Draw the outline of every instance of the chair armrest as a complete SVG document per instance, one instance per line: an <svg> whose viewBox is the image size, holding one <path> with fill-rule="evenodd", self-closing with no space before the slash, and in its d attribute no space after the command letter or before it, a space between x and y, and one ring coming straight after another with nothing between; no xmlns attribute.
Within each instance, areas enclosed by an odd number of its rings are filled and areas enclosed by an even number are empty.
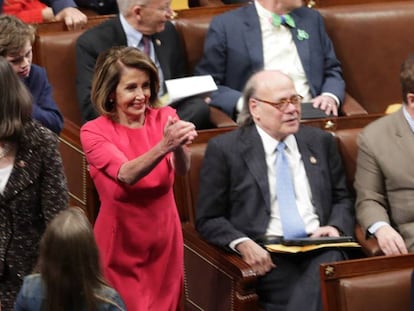
<svg viewBox="0 0 414 311"><path fill-rule="evenodd" d="M361 115L365 115L369 113L351 96L347 92L345 96L344 102L341 108L342 112L345 116Z"/></svg>
<svg viewBox="0 0 414 311"><path fill-rule="evenodd" d="M72 206L77 206L84 209L91 223L93 224L96 218L99 207L99 199L92 180L89 173L88 166L82 147L80 140L80 126L65 117L64 122L64 127L59 136L59 149L67 182L69 197L69 204Z"/></svg>
<svg viewBox="0 0 414 311"><path fill-rule="evenodd" d="M258 297L255 291L257 277L248 264L245 263L239 256L227 252L210 244L202 239L190 223L182 224L184 241L185 275L185 302L187 309L208 310L259 310Z"/></svg>
<svg viewBox="0 0 414 311"><path fill-rule="evenodd" d="M218 128L227 127L237 126L237 123L229 116L221 110L213 106L209 106L210 108L210 120L213 125Z"/></svg>
<svg viewBox="0 0 414 311"><path fill-rule="evenodd" d="M370 257L376 256L380 256L384 255L384 254L380 248L378 243L375 237L367 237L361 226L358 223L355 228L355 236L358 242L361 246L364 253L366 255Z"/></svg>

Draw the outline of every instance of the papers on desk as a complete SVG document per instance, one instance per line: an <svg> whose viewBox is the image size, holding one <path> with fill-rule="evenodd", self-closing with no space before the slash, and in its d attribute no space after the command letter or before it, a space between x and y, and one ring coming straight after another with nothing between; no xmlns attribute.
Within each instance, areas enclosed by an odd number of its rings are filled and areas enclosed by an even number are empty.
<svg viewBox="0 0 414 311"><path fill-rule="evenodd" d="M168 96L163 96L161 101L164 105L168 105L185 98L197 95L204 95L206 96L213 91L217 90L217 86L214 81L211 75L204 75L202 76L196 76L180 78L168 80L165 81Z"/></svg>
<svg viewBox="0 0 414 311"><path fill-rule="evenodd" d="M319 244L299 246L289 246L281 244L273 244L265 245L265 247L269 252L292 253L306 252L318 249L325 248L339 248L337 247L344 248L342 247L351 248L358 248L362 247L358 243L354 242L339 242L337 243L333 243Z"/></svg>

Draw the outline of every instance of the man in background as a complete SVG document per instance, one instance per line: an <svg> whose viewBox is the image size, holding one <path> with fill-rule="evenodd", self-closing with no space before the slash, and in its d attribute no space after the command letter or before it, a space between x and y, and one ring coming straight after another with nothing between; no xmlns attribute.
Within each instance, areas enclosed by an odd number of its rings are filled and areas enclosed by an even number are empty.
<svg viewBox="0 0 414 311"><path fill-rule="evenodd" d="M319 267L321 263L341 260L347 257L341 249L326 249L296 254L270 253L258 244L267 236L290 238L301 237L338 237L343 234L352 235L354 229L353 200L348 190L340 156L333 135L316 128L300 126L301 108L301 97L296 91L292 80L286 75L278 71L260 71L249 78L244 91L244 105L238 119L241 128L211 139L208 144L201 171L198 204L196 211L196 228L206 240L223 248L237 252L258 276L257 293L265 310L290 311L322 311L320 290Z"/></svg>
<svg viewBox="0 0 414 311"><path fill-rule="evenodd" d="M241 91L251 75L261 69L280 70L289 75L294 81L296 90L304 97L304 102L312 102L314 107L321 109L327 114L337 115L339 107L345 97L345 84L342 77L342 71L331 41L326 32L322 16L316 11L302 6L302 0L257 0L252 3L213 18L205 41L203 57L195 69L195 74L203 75L208 74L212 75L219 89L211 95L211 105L219 107L234 119L243 106Z"/></svg>
<svg viewBox="0 0 414 311"><path fill-rule="evenodd" d="M358 143L359 148L357 162L357 167L354 186L357 195L356 208L356 216L363 229L369 235L374 235L378 241L380 249L387 255L396 255L414 251L414 167L411 162L414 157L414 53L402 63L400 74L400 82L402 90L402 99L403 103L401 109L393 113L373 122L364 129L359 138Z"/></svg>

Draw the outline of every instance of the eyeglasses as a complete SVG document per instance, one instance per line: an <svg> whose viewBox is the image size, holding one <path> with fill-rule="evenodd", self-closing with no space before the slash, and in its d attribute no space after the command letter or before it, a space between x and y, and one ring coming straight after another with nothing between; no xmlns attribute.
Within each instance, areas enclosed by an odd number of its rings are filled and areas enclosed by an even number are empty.
<svg viewBox="0 0 414 311"><path fill-rule="evenodd" d="M297 106L302 103L303 98L301 95L297 94L295 95L293 95L289 98L282 98L280 101L276 102L269 101L260 99L256 97L253 97L253 99L270 105L273 107L277 108L279 111L284 112L287 108L289 104L294 104L292 105Z"/></svg>

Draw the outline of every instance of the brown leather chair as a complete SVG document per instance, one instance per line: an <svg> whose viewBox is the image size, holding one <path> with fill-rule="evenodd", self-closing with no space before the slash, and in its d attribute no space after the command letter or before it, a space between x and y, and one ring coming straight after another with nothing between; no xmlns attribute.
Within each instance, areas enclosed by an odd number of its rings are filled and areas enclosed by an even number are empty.
<svg viewBox="0 0 414 311"><path fill-rule="evenodd" d="M344 79L346 83L347 92L354 97L359 104L369 113L384 113L388 105L401 101L401 94L399 82L400 65L407 56L414 51L414 28L409 26L414 18L414 1L388 1L383 3L368 3L325 7L318 9L323 16L327 30L333 43L338 59L341 61Z"/></svg>
<svg viewBox="0 0 414 311"><path fill-rule="evenodd" d="M414 253L409 255L391 256L387 257L383 256L332 263L322 264L320 268L321 287L324 311L359 311L372 310L379 311L402 310L410 310L411 300L411 277L414 266Z"/></svg>
<svg viewBox="0 0 414 311"><path fill-rule="evenodd" d="M46 68L49 80L53 88L53 96L58 106L64 117L64 128L61 133L59 138L60 142L59 147L68 184L70 199L70 204L82 207L86 212L92 224L96 217L98 201L96 193L88 171L86 160L84 156L80 142L79 132L81 123L81 118L76 96L76 90L75 79L76 75L75 62L75 42L77 38L84 30L78 31L68 31L63 23L59 22L51 22L37 25L36 38L33 49L34 63L38 64ZM109 16L97 16L89 18L86 28L91 27L107 19Z"/></svg>
<svg viewBox="0 0 414 311"><path fill-rule="evenodd" d="M336 130L334 133L337 139L338 147L342 157L348 183L348 187L353 191L354 175L355 177L357 155L358 151L357 140L358 136L362 129L362 127L357 128L345 129L340 130ZM363 253L368 256L378 256L383 254L375 238L371 236L369 236L364 232L358 223L355 228L355 236L357 241L361 244ZM374 120L382 115L373 115L370 121Z"/></svg>

